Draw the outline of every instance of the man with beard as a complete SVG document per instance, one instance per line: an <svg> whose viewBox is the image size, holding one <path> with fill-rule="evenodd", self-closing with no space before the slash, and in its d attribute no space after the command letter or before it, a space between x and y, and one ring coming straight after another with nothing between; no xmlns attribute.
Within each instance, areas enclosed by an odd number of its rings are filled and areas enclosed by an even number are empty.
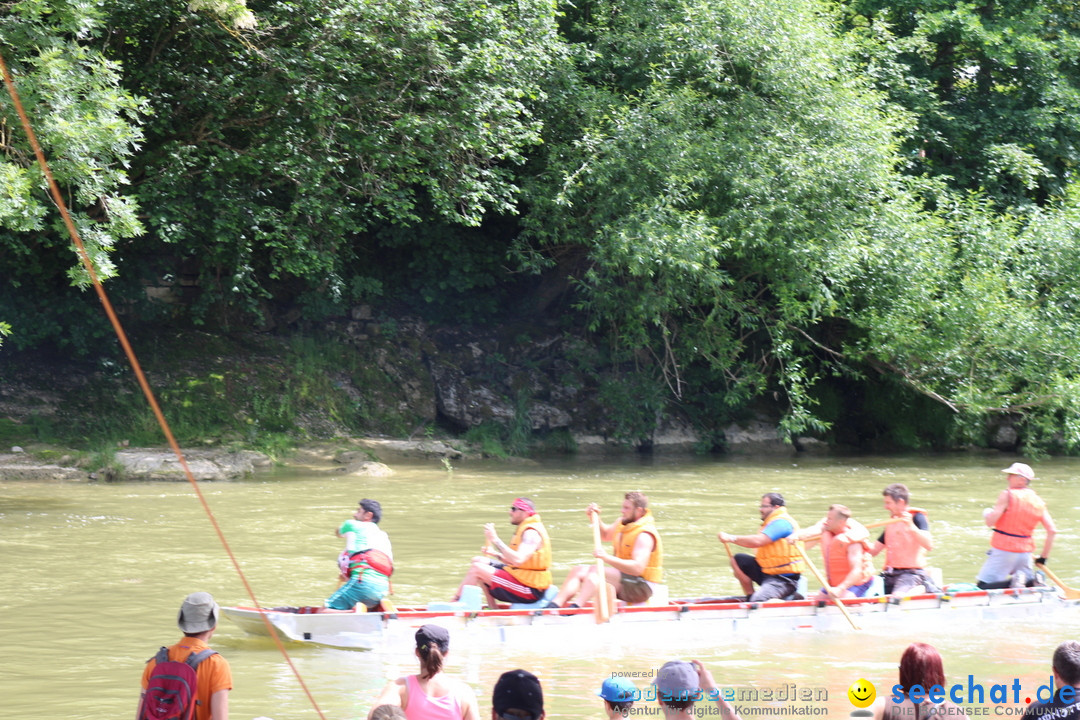
<svg viewBox="0 0 1080 720"><path fill-rule="evenodd" d="M535 603L541 599L552 582L550 567L552 557L550 539L531 499L522 497L514 500L509 509L510 521L516 532L508 545L499 538L493 523L485 524L484 531L486 540L485 551L496 559L476 556L452 601L458 601L465 585L480 585L487 596L488 607L497 607L497 601L512 603Z"/></svg>
<svg viewBox="0 0 1080 720"><path fill-rule="evenodd" d="M617 521L606 525L599 517L600 507L592 502L585 511L590 520L595 513L602 541L613 541L614 555L596 547L593 554L605 563L605 581L615 587L617 598L631 604L647 602L662 579L662 545L645 495L639 492L628 492L623 500L621 518ZM595 565L574 567L557 595L546 607L579 607L590 601L595 594L599 583Z"/></svg>
<svg viewBox="0 0 1080 720"><path fill-rule="evenodd" d="M725 532L717 533L721 543L729 543L742 547L755 549L755 554L737 553L731 559L733 572L748 600L754 602L781 599L795 594L804 564L800 549L786 539L790 536L798 537L799 527L787 510L784 499L779 493L771 492L762 496L759 508L762 524L757 533L749 535L735 535ZM755 583L760 587L755 591L753 587Z"/></svg>

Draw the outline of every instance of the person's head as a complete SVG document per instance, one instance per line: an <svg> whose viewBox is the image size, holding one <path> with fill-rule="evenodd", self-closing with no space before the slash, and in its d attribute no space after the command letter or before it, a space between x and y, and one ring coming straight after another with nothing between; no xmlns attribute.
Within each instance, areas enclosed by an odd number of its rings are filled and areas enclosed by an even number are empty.
<svg viewBox="0 0 1080 720"><path fill-rule="evenodd" d="M535 504L531 499L524 497L519 497L512 501L509 511L511 524L516 526L521 524L527 518L536 514Z"/></svg>
<svg viewBox="0 0 1080 720"><path fill-rule="evenodd" d="M385 704L375 707L372 711L371 716L371 720L406 720L406 716L404 710L398 705Z"/></svg>
<svg viewBox="0 0 1080 720"><path fill-rule="evenodd" d="M220 608L209 593L203 592L195 592L187 596L184 600L178 614L178 626L186 636L197 636L215 630Z"/></svg>
<svg viewBox="0 0 1080 720"><path fill-rule="evenodd" d="M428 678L432 677L441 671L444 659L449 649L449 633L447 629L441 626L431 624L427 624L420 627L415 634L416 646L416 655L420 661L422 678Z"/></svg>
<svg viewBox="0 0 1080 720"><path fill-rule="evenodd" d="M648 499L642 492L632 491L625 494L621 509L621 521L623 525L632 523L642 518L648 509Z"/></svg>
<svg viewBox="0 0 1080 720"><path fill-rule="evenodd" d="M658 701L662 706L675 710L686 710L693 706L695 700L699 699L700 684L697 670L690 661L669 661L658 670L654 682L656 688Z"/></svg>
<svg viewBox="0 0 1080 720"><path fill-rule="evenodd" d="M537 677L528 671L518 669L502 673L494 687L492 697L492 720L541 720L545 717L542 687Z"/></svg>
<svg viewBox="0 0 1080 720"><path fill-rule="evenodd" d="M638 689L630 680L624 677L609 677L604 680L600 690L597 695L603 699L609 716L619 715L626 716L635 702L640 696Z"/></svg>
<svg viewBox="0 0 1080 720"><path fill-rule="evenodd" d="M371 522L378 524L381 520L382 514L381 504L375 500L364 498L359 501L358 508L354 514L354 518L360 521Z"/></svg>
<svg viewBox="0 0 1080 720"><path fill-rule="evenodd" d="M759 508L760 513L763 520L767 518L776 508L785 506L785 501L781 493L771 492L762 496Z"/></svg>
<svg viewBox="0 0 1080 720"><path fill-rule="evenodd" d="M1007 481L1010 487L1015 489L1027 487L1035 477L1033 470L1030 466L1024 463L1016 462L1009 467L1001 471L1007 474Z"/></svg>
<svg viewBox="0 0 1080 720"><path fill-rule="evenodd" d="M909 492L907 487L900 483L894 483L887 486L883 491L883 507L895 517L902 515L906 511L909 499Z"/></svg>
<svg viewBox="0 0 1080 720"><path fill-rule="evenodd" d="M840 504L834 504L829 507L824 526L824 529L832 533L838 533L842 531L845 526L847 521L851 516L851 512L849 508Z"/></svg>
<svg viewBox="0 0 1080 720"><path fill-rule="evenodd" d="M912 643L903 653L900 661L899 672L899 684L903 686L906 693L914 685L919 685L927 689L935 685L945 686L945 678L941 656L933 646L923 643Z"/></svg>
<svg viewBox="0 0 1080 720"><path fill-rule="evenodd" d="M1066 686L1080 686L1080 642L1074 641L1067 641L1060 644L1053 653L1052 666L1056 684L1058 688Z"/></svg>

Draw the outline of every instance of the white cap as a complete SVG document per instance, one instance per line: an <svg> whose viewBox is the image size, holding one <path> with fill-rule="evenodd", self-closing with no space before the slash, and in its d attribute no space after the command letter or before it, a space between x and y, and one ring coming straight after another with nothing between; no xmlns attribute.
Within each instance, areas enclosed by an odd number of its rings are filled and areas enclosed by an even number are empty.
<svg viewBox="0 0 1080 720"><path fill-rule="evenodd" d="M1023 477L1030 481L1034 479L1035 477L1033 470L1029 465L1017 462L1012 464L1009 468L1004 469L1002 472L1012 475L1015 474Z"/></svg>

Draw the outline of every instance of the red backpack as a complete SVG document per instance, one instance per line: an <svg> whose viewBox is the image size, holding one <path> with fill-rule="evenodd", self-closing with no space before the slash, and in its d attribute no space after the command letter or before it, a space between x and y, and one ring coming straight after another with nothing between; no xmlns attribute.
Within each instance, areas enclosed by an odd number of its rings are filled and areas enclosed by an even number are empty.
<svg viewBox="0 0 1080 720"><path fill-rule="evenodd" d="M137 716L139 720L190 720L193 716L195 706L201 703L197 697L197 667L206 658L218 653L211 649L191 654L182 662L168 660L168 647L162 647L155 657L156 664L150 675L147 688Z"/></svg>

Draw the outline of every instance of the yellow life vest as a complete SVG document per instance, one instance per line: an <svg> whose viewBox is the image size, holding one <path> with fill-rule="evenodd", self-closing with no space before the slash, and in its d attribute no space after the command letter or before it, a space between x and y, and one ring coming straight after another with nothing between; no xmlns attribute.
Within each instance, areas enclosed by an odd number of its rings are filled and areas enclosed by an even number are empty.
<svg viewBox="0 0 1080 720"><path fill-rule="evenodd" d="M631 523L623 525L614 539L615 557L622 559L633 559L633 549L639 535L644 532L652 536L654 542L654 546L641 577L649 582L656 583L662 582L662 544L650 510L646 509L645 514L637 520Z"/></svg>
<svg viewBox="0 0 1080 720"><path fill-rule="evenodd" d="M1035 544L1032 535L1034 528L1041 520L1045 510L1045 503L1031 488L1009 489L1010 498L1008 506L993 528L994 532L991 541L991 546L1004 551L1015 552L1034 552Z"/></svg>
<svg viewBox="0 0 1080 720"><path fill-rule="evenodd" d="M793 545L784 537L758 548L755 554L756 561L764 573L770 575L793 574L802 574L804 562L798 548ZM777 520L782 519L788 520L793 528L792 534L799 532L799 527L795 520L791 517L784 506L776 508L766 517L759 530L763 532L768 525Z"/></svg>
<svg viewBox="0 0 1080 720"><path fill-rule="evenodd" d="M505 567L506 571L523 584L536 589L543 590L547 589L552 583L552 575L549 569L552 557L550 540L546 529L542 523L538 514L533 514L524 519L517 527L515 534L509 544L510 550L516 550L521 543L524 532L530 529L537 531L542 539L540 545L521 566Z"/></svg>

